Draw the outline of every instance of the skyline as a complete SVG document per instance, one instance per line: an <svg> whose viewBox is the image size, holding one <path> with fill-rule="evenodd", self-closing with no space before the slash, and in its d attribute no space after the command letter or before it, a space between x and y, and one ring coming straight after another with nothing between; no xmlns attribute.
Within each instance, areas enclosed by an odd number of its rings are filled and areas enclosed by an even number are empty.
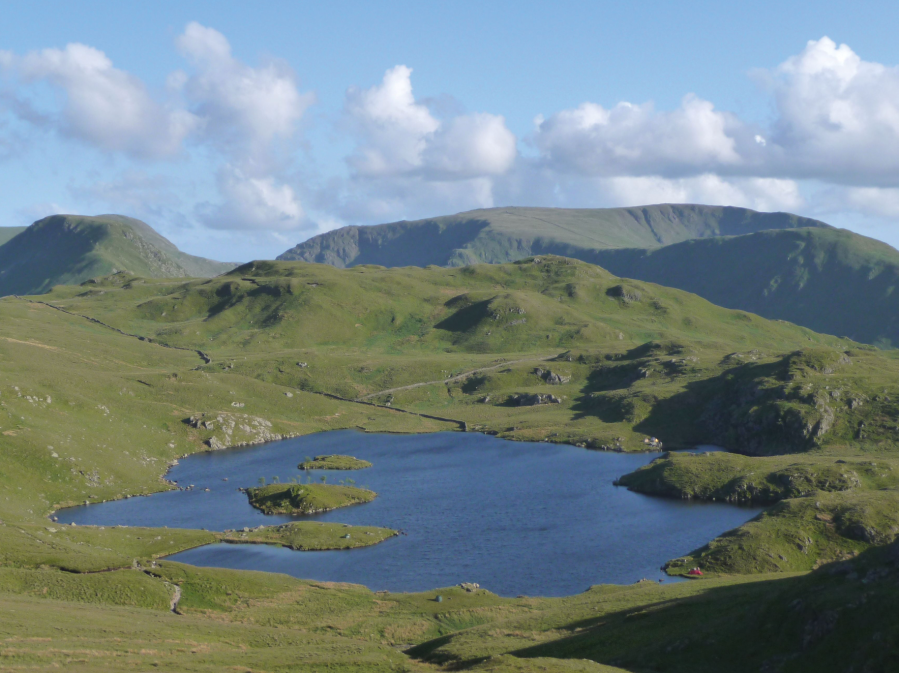
<svg viewBox="0 0 899 673"><path fill-rule="evenodd" d="M460 4L457 12L400 3L380 12L368 3L350 3L345 10L273 2L260 11L262 21L240 23L238 5L163 3L152 13L136 8L105 8L98 26L86 26L102 4L80 14L53 2L34 8L16 7L7 26L34 26L18 32L0 31L0 226L22 226L54 212L115 212L144 219L187 252L235 261L274 256L313 235L345 224L370 224L498 206L606 207L691 202L796 212L899 245L899 60L880 20L880 33L862 20L832 20L829 4L787 29L770 28L766 45L756 43L771 15L750 21L743 13L742 34L715 35L724 16L706 3L691 3L683 13L642 4L629 13L568 3L564 20L541 16L538 6ZM673 31L708 37L675 51L661 38L657 48L625 51L633 22L645 21L649 38ZM550 38L533 49L510 44L542 33ZM53 6L52 17L29 23L23 18L41 11ZM288 39L293 26L309 41L300 48ZM441 30L456 40L427 41ZM340 23L340 32L316 29ZM452 55L441 59L435 44ZM266 20L281 11L283 21Z"/></svg>

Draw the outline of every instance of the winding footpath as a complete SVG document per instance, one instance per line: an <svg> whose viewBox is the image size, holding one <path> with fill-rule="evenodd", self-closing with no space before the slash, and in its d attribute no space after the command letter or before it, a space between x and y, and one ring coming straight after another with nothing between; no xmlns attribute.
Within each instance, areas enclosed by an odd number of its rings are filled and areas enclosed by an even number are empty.
<svg viewBox="0 0 899 673"><path fill-rule="evenodd" d="M33 300L17 295L12 295L17 299L33 304L43 305L74 317L78 317L89 321L128 337L133 338L165 348L195 353L203 360L205 364L211 364L212 360L210 356L201 350L169 345L152 339L152 338L127 332L87 315L76 313L55 305L43 301Z"/></svg>

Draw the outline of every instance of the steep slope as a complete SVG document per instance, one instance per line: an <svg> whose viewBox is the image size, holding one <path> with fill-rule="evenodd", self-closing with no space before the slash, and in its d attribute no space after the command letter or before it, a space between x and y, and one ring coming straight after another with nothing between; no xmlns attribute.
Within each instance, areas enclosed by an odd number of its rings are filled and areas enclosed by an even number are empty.
<svg viewBox="0 0 899 673"><path fill-rule="evenodd" d="M828 228L799 229L761 232L741 236L688 241L654 250L599 250L589 259L618 275L645 280L693 292L720 306L750 311L769 318L788 320L820 332L849 337L854 340L884 346L899 345L899 273L899 251L884 243L848 231Z"/></svg>
<svg viewBox="0 0 899 673"><path fill-rule="evenodd" d="M142 221L118 215L105 215L93 217L56 215L38 221L0 247L0 296L12 294L35 294L45 292L55 285L77 284L94 277L104 276L117 271L125 271L147 277L207 277L217 275L234 268L234 264L217 262L185 254Z"/></svg>
<svg viewBox="0 0 899 673"><path fill-rule="evenodd" d="M26 230L26 227L0 227L0 246L1 246L16 236L20 233Z"/></svg>
<svg viewBox="0 0 899 673"><path fill-rule="evenodd" d="M368 227L349 226L314 237L284 253L277 259L324 263L339 267L369 264L388 266L462 266L475 263L501 263L514 261L536 254L557 254L584 260L592 251L611 248L653 248L692 239L745 234L764 230L803 227L828 227L825 223L785 213L762 213L742 208L665 204L631 208L593 209L525 208L514 207L477 210L453 215L409 222L405 221Z"/></svg>

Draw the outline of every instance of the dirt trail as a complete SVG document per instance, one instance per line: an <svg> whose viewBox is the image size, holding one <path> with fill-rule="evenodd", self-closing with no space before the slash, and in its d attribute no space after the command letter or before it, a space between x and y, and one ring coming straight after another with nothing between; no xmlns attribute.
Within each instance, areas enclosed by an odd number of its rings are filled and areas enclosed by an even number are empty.
<svg viewBox="0 0 899 673"><path fill-rule="evenodd" d="M33 300L17 295L12 295L17 299L33 304L43 305L69 315L87 320L125 336L156 345L165 348L195 353L203 360L205 364L211 364L212 360L210 356L201 350L184 347L173 346L152 339L152 338L126 332L90 316L73 312L63 308L43 301Z"/></svg>
<svg viewBox="0 0 899 673"><path fill-rule="evenodd" d="M172 587L174 592L172 598L170 602L170 609L172 613L177 614L181 614L178 610L178 604L180 601L182 592L180 586L176 584L172 584L165 582L166 585Z"/></svg>
<svg viewBox="0 0 899 673"><path fill-rule="evenodd" d="M473 370L448 378L443 379L417 383L399 387L384 390L359 397L356 401L361 401L382 395L389 394L400 391L442 383L448 383L460 380L481 372L493 370L511 365L527 362L543 362L555 359L563 354L556 354L558 355L547 356L539 358L528 358L510 361L506 361L499 364Z"/></svg>

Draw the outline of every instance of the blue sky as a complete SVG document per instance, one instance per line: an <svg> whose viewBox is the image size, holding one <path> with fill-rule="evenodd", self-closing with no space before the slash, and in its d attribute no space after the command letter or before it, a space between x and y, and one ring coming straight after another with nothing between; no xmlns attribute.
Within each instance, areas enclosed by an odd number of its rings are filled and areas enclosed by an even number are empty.
<svg viewBox="0 0 899 673"><path fill-rule="evenodd" d="M899 17L897 3L871 2L849 11L838 3L516 3L90 2L5 3L0 31L0 226L24 225L52 212L117 212L142 218L191 253L231 260L271 257L316 233L345 224L366 224L506 205L597 207L687 201L799 212L899 245L899 48L892 33Z"/></svg>

